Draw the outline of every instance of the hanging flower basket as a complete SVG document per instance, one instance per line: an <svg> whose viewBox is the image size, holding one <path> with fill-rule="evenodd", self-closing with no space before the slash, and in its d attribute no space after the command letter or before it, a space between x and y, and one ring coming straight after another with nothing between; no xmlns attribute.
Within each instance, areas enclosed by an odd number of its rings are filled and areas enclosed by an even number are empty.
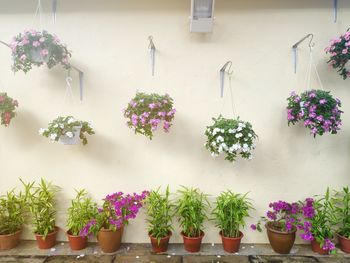
<svg viewBox="0 0 350 263"><path fill-rule="evenodd" d="M13 99L6 94L8 93L0 93L0 108L1 124L7 127L8 127L11 121L11 119L15 117L16 115L15 110L17 106L18 108L18 101Z"/></svg>
<svg viewBox="0 0 350 263"><path fill-rule="evenodd" d="M126 109L123 110L124 114L124 117L128 119L127 123L128 127L134 130L136 135L138 133L144 135L152 140L155 131L162 125L164 131L168 133L172 123L176 110L173 106L173 100L168 94L164 95L155 94L155 93L150 94L142 93L138 92L134 98L130 101Z"/></svg>
<svg viewBox="0 0 350 263"><path fill-rule="evenodd" d="M287 110L288 125L293 124L293 125L300 121L303 121L305 127L310 128L312 136L321 135L328 132L332 134L337 134L338 130L340 130L341 123L341 115L342 111L338 108L342 107L339 99L334 99L329 92L321 90L311 90L303 92L300 96L293 92L289 98L287 98L288 103Z"/></svg>
<svg viewBox="0 0 350 263"><path fill-rule="evenodd" d="M330 46L325 49L326 53L330 54L331 56L328 62L327 63L339 72L339 73L343 78L344 80L349 77L350 77L350 73L349 69L346 68L347 64L350 59L350 33L348 28L347 32L339 37L332 40Z"/></svg>
<svg viewBox="0 0 350 263"><path fill-rule="evenodd" d="M52 121L49 125L47 129L40 128L39 134L50 139L52 141L58 141L66 145L74 145L79 143L79 139L81 139L84 146L88 143L85 133L91 135L96 134L92 128L90 123L84 121L80 121L75 119L71 116L66 117L59 117Z"/></svg>
<svg viewBox="0 0 350 263"><path fill-rule="evenodd" d="M33 66L39 67L45 64L50 69L58 64L60 64L66 69L70 68L69 59L71 57L71 53L70 53L65 45L61 43L60 39L55 35L53 35L44 30L43 32L38 31L31 29L33 30L27 30L15 36L10 44L12 51L12 55L14 63L13 66L13 70L16 72L21 70L25 72L25 73L31 70Z"/></svg>
<svg viewBox="0 0 350 263"><path fill-rule="evenodd" d="M221 154L225 155L225 159L231 162L235 161L236 157L240 155L243 158L248 159L252 159L252 150L255 148L254 141L258 137L252 128L252 125L248 122L241 121L239 118L235 119L225 119L221 115L217 118L213 118L214 124L206 128L205 134L207 137L207 141L205 146L211 153L214 158Z"/></svg>

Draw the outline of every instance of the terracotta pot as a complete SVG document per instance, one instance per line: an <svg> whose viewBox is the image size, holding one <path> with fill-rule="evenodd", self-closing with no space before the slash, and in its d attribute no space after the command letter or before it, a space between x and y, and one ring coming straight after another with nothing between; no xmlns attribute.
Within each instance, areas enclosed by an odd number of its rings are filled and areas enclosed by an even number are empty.
<svg viewBox="0 0 350 263"><path fill-rule="evenodd" d="M102 228L98 233L97 237L101 250L105 253L112 253L116 251L120 248L123 232L123 227L122 227L115 232L114 232L110 230Z"/></svg>
<svg viewBox="0 0 350 263"><path fill-rule="evenodd" d="M339 234L337 234L338 238L339 244L340 249L345 253L350 253L350 239L344 237Z"/></svg>
<svg viewBox="0 0 350 263"><path fill-rule="evenodd" d="M226 237L222 235L222 231L219 232L221 233L219 233L222 239L223 247L223 248L226 252L233 253L238 252L240 247L241 240L243 237L244 236L242 232L240 231L239 230L240 236L235 238Z"/></svg>
<svg viewBox="0 0 350 263"><path fill-rule="evenodd" d="M21 235L21 230L18 231L12 234L4 235L0 235L0 250L6 250L11 249L15 247L19 244Z"/></svg>
<svg viewBox="0 0 350 263"><path fill-rule="evenodd" d="M165 237L160 239L159 242L158 242L157 238L152 237L149 233L149 236L151 241L153 252L158 253L162 253L167 251L170 238L173 232L169 231L168 236Z"/></svg>
<svg viewBox="0 0 350 263"><path fill-rule="evenodd" d="M272 248L276 253L283 254L289 254L294 244L295 240L295 233L297 230L294 226L294 229L290 232L284 232L276 230L271 228L271 222L268 222L265 226L267 230L267 233L270 244Z"/></svg>
<svg viewBox="0 0 350 263"><path fill-rule="evenodd" d="M70 231L67 231L67 235L69 242L70 248L73 250L81 250L87 247L87 241L88 239L89 238L80 236L72 235Z"/></svg>
<svg viewBox="0 0 350 263"><path fill-rule="evenodd" d="M199 252L201 247L202 240L204 236L205 235L203 231L201 231L201 235L198 237L187 237L182 231L181 234L183 236L184 246L186 251L191 252Z"/></svg>
<svg viewBox="0 0 350 263"><path fill-rule="evenodd" d="M313 240L312 242L311 240L311 245L312 251L321 255L327 255L329 254L329 250L323 250L321 246L320 247L320 243L315 240Z"/></svg>
<svg viewBox="0 0 350 263"><path fill-rule="evenodd" d="M55 246L56 242L56 239L59 228L57 227L55 227L55 231L50 233L49 233L45 239L43 235L35 234L37 242L39 249L49 249Z"/></svg>

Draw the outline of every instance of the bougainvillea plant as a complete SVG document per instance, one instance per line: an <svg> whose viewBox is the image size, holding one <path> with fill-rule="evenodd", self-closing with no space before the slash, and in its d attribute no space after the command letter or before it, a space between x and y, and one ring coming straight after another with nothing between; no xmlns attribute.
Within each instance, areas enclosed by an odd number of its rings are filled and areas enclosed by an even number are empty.
<svg viewBox="0 0 350 263"><path fill-rule="evenodd" d="M311 90L303 92L300 96L293 92L289 98L287 98L288 103L287 110L288 125L293 124L293 125L300 121L303 121L304 126L310 129L313 136L322 135L328 132L332 134L337 134L338 130L340 130L341 123L341 115L342 111L340 110L341 104L340 99L334 99L330 93L331 92L320 90Z"/></svg>
<svg viewBox="0 0 350 263"><path fill-rule="evenodd" d="M80 236L87 236L92 234L96 236L101 228L108 229L115 232L119 229L128 224L130 219L135 219L139 211L142 207L149 193L148 191L144 191L140 194L126 194L126 195L121 192L114 193L105 197L103 205L101 208L98 208L98 212L96 218L92 218L80 232Z"/></svg>
<svg viewBox="0 0 350 263"><path fill-rule="evenodd" d="M330 66L337 70L341 76L345 79L349 77L350 77L350 73L349 69L346 68L347 64L350 59L350 33L348 28L348 31L344 34L337 38L331 40L330 46L325 49L326 53L329 53L331 57L330 58L327 62Z"/></svg>
<svg viewBox="0 0 350 263"><path fill-rule="evenodd" d="M302 231L301 238L305 240L310 241L316 240L320 245L322 249L331 253L335 253L336 249L334 244L332 241L334 230L333 228L336 224L336 219L334 214L332 211L332 205L330 196L328 188L325 195L315 200L312 198L307 198L302 204L302 219L298 227Z"/></svg>
<svg viewBox="0 0 350 263"><path fill-rule="evenodd" d="M235 119L224 119L221 115L217 118L213 118L214 124L207 126L205 133L207 140L204 146L210 151L212 156L216 157L220 154L225 154L225 159L231 162L235 161L236 157L240 155L243 158L252 159L252 155L251 151L255 148L254 140L258 137L252 128L252 125L248 122L241 121L239 118Z"/></svg>
<svg viewBox="0 0 350 263"><path fill-rule="evenodd" d="M46 129L41 128L39 131L39 134L45 137L49 138L53 141L59 141L61 137L65 137L72 138L74 137L76 132L80 130L79 137L82 141L83 145L86 145L88 142L85 133L91 135L95 134L90 122L76 120L74 117L70 116L62 117L60 116L51 122Z"/></svg>
<svg viewBox="0 0 350 263"><path fill-rule="evenodd" d="M8 93L0 93L0 110L1 120L1 124L7 127L8 127L11 121L11 119L15 117L16 115L15 109L18 107L18 101L13 99L6 94Z"/></svg>
<svg viewBox="0 0 350 263"><path fill-rule="evenodd" d="M31 70L33 66L38 66L47 65L48 68L51 68L60 63L66 69L70 68L69 60L71 56L71 54L65 45L61 43L60 39L55 35L53 35L44 30L42 32L32 29L30 30L26 30L22 33L20 33L16 36L15 36L10 44L10 48L12 49L12 55L14 63L13 66L14 73L21 70L25 72L25 73Z"/></svg>
<svg viewBox="0 0 350 263"><path fill-rule="evenodd" d="M162 95L156 94L154 93L150 94L142 93L138 92L134 98L130 101L126 109L123 109L124 115L128 120L127 123L128 127L134 130L136 135L138 133L144 135L152 139L154 130L155 132L158 127L162 125L165 132L169 132L176 110L173 106L173 100L168 94Z"/></svg>
<svg viewBox="0 0 350 263"><path fill-rule="evenodd" d="M260 233L262 230L261 226L262 222L266 222L268 225L268 227L281 232L289 232L296 231L298 224L298 218L300 214L301 209L298 203L289 203L281 200L279 201L270 203L269 206L272 209L267 211L266 216L261 217L257 224L252 224L251 227L254 230L258 230Z"/></svg>

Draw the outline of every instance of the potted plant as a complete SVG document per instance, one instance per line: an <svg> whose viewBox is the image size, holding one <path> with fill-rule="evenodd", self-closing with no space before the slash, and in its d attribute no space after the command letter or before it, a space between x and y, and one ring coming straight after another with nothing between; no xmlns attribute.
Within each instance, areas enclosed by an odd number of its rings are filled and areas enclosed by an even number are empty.
<svg viewBox="0 0 350 263"><path fill-rule="evenodd" d="M173 208L174 207L170 199L170 194L169 187L167 187L165 193L166 194L161 194L159 189L150 191L145 203L146 205L147 222L149 223L148 231L152 246L152 248L155 253L159 253L166 252L168 247L169 241L172 234L173 226L172 228Z"/></svg>
<svg viewBox="0 0 350 263"><path fill-rule="evenodd" d="M306 198L304 202L302 202L302 219L299 224L298 228L302 231L301 238L307 241L311 241L311 247L313 251L319 254L323 255L332 254L336 253L336 249L334 244L332 241L334 234L333 228L335 224L336 220L335 216L332 211L332 205L329 190L328 188L324 196L320 196L315 200L312 198Z"/></svg>
<svg viewBox="0 0 350 263"><path fill-rule="evenodd" d="M338 130L340 130L341 123L341 115L342 111L338 108L342 107L339 99L334 99L330 93L331 92L320 90L312 90L303 92L300 96L293 92L289 98L287 98L288 103L287 110L288 125L293 124L294 126L297 122L302 121L304 126L311 130L311 133L315 138L317 134L322 135L326 133L337 134Z"/></svg>
<svg viewBox="0 0 350 263"><path fill-rule="evenodd" d="M180 196L176 204L176 213L179 219L180 225L182 229L181 235L183 236L184 246L187 251L192 252L199 252L201 247L202 240L204 236L203 227L204 222L207 218L206 212L209 205L206 195L201 192L198 188L192 188L182 187L178 192Z"/></svg>
<svg viewBox="0 0 350 263"><path fill-rule="evenodd" d="M252 159L252 150L255 148L254 141L258 137L252 128L252 125L248 122L241 121L239 118L235 119L224 119L221 115L217 118L213 118L214 124L207 126L205 133L207 140L204 146L210 151L212 156L216 157L221 154L225 155L225 160L232 162L236 160L237 156L247 159Z"/></svg>
<svg viewBox="0 0 350 263"><path fill-rule="evenodd" d="M286 254L290 253L295 241L295 234L297 230L298 223L298 219L300 214L300 206L296 203L289 203L282 200L268 204L271 209L267 211L266 216L261 217L257 224L250 225L252 229L261 232L262 230L261 225L264 221L267 232L268 238L272 248L276 253L282 254Z"/></svg>
<svg viewBox="0 0 350 263"><path fill-rule="evenodd" d="M245 226L245 218L249 216L249 211L252 207L250 200L247 198L247 194L242 195L240 194L236 194L230 191L223 191L216 199L216 206L212 213L215 217L216 225L221 230L220 235L222 239L223 247L225 251L231 253L238 252L243 234L240 230L240 228Z"/></svg>
<svg viewBox="0 0 350 263"><path fill-rule="evenodd" d="M116 193L106 196L102 207L98 209L98 212L95 218L91 219L80 232L80 236L87 236L90 234L94 234L97 238L102 251L105 253L112 253L116 251L120 248L123 232L123 228L128 224L130 219L135 219L142 205L149 192L145 191L139 195L135 193L131 195L129 194L125 195L121 192Z"/></svg>
<svg viewBox="0 0 350 263"><path fill-rule="evenodd" d="M45 137L50 138L51 141L59 141L63 144L68 145L73 145L78 144L80 138L85 146L88 142L85 133L91 135L95 134L90 122L76 120L74 117L70 116L62 117L61 116L49 123L47 130L42 128L39 130L39 134Z"/></svg>
<svg viewBox="0 0 350 263"><path fill-rule="evenodd" d="M160 95L155 93L149 94L138 92L134 98L128 103L127 107L123 110L124 114L124 117L128 119L127 124L129 128L134 130L135 134L142 134L151 139L159 126L162 125L165 132L169 132L176 110L173 106L173 100L168 94Z"/></svg>
<svg viewBox="0 0 350 263"><path fill-rule="evenodd" d="M350 58L350 51L349 46L350 34L349 29L348 29L345 34L342 35L338 38L333 39L331 42L330 46L325 49L326 53L330 53L330 58L327 63L339 72L340 76L342 76L344 80L349 77L350 77L350 73L349 69L345 68Z"/></svg>
<svg viewBox="0 0 350 263"><path fill-rule="evenodd" d="M71 205L68 209L68 216L67 225L68 229L67 234L70 246L72 250L80 250L86 248L87 244L87 236L80 236L80 232L91 219L92 218L96 217L97 211L97 204L93 202L91 198L87 196L87 192L84 189L77 192L76 198L71 201Z"/></svg>
<svg viewBox="0 0 350 263"><path fill-rule="evenodd" d="M15 117L16 116L16 112L15 111L18 106L18 101L13 99L6 94L8 93L0 93L0 110L1 124L5 126L6 127L8 127L11 121L11 119Z"/></svg>
<svg viewBox="0 0 350 263"><path fill-rule="evenodd" d="M33 29L31 30L26 30L22 33L20 33L16 36L15 36L10 44L10 48L12 49L12 55L14 63L13 66L13 70L16 72L20 70L26 73L31 70L34 65L38 67L45 65L50 69L56 65L60 64L66 69L70 69L69 58L71 57L71 53L70 53L65 45L61 43L60 39L55 35L53 35L44 30L40 32Z"/></svg>
<svg viewBox="0 0 350 263"><path fill-rule="evenodd" d="M350 253L350 197L349 186L343 187L342 191L337 191L332 199L333 207L332 206L333 214L335 215L338 228L336 232L339 242L339 246L342 251L346 253Z"/></svg>
<svg viewBox="0 0 350 263"><path fill-rule="evenodd" d="M6 193L7 194L0 197L0 250L4 250L11 249L15 247L19 244L21 235L22 228L25 221L25 210L26 206L25 199L22 193L16 194L12 191Z"/></svg>
<svg viewBox="0 0 350 263"><path fill-rule="evenodd" d="M58 228L55 224L56 207L55 206L55 196L59 189L58 187L49 182L47 182L43 179L41 179L40 183L35 186L34 183L23 183L27 190L27 195L29 209L32 219L32 223L34 226L34 232L37 242L39 249L48 249L53 247L56 243L56 239L58 231Z"/></svg>

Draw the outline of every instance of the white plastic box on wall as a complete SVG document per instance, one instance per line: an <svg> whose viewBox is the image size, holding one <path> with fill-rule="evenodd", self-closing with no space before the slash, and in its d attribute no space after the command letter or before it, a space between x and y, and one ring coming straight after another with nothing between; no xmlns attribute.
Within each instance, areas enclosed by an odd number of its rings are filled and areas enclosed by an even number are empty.
<svg viewBox="0 0 350 263"><path fill-rule="evenodd" d="M190 21L191 19L190 26L190 32L208 33L213 31L214 14L214 10L215 0L191 0L191 12Z"/></svg>

